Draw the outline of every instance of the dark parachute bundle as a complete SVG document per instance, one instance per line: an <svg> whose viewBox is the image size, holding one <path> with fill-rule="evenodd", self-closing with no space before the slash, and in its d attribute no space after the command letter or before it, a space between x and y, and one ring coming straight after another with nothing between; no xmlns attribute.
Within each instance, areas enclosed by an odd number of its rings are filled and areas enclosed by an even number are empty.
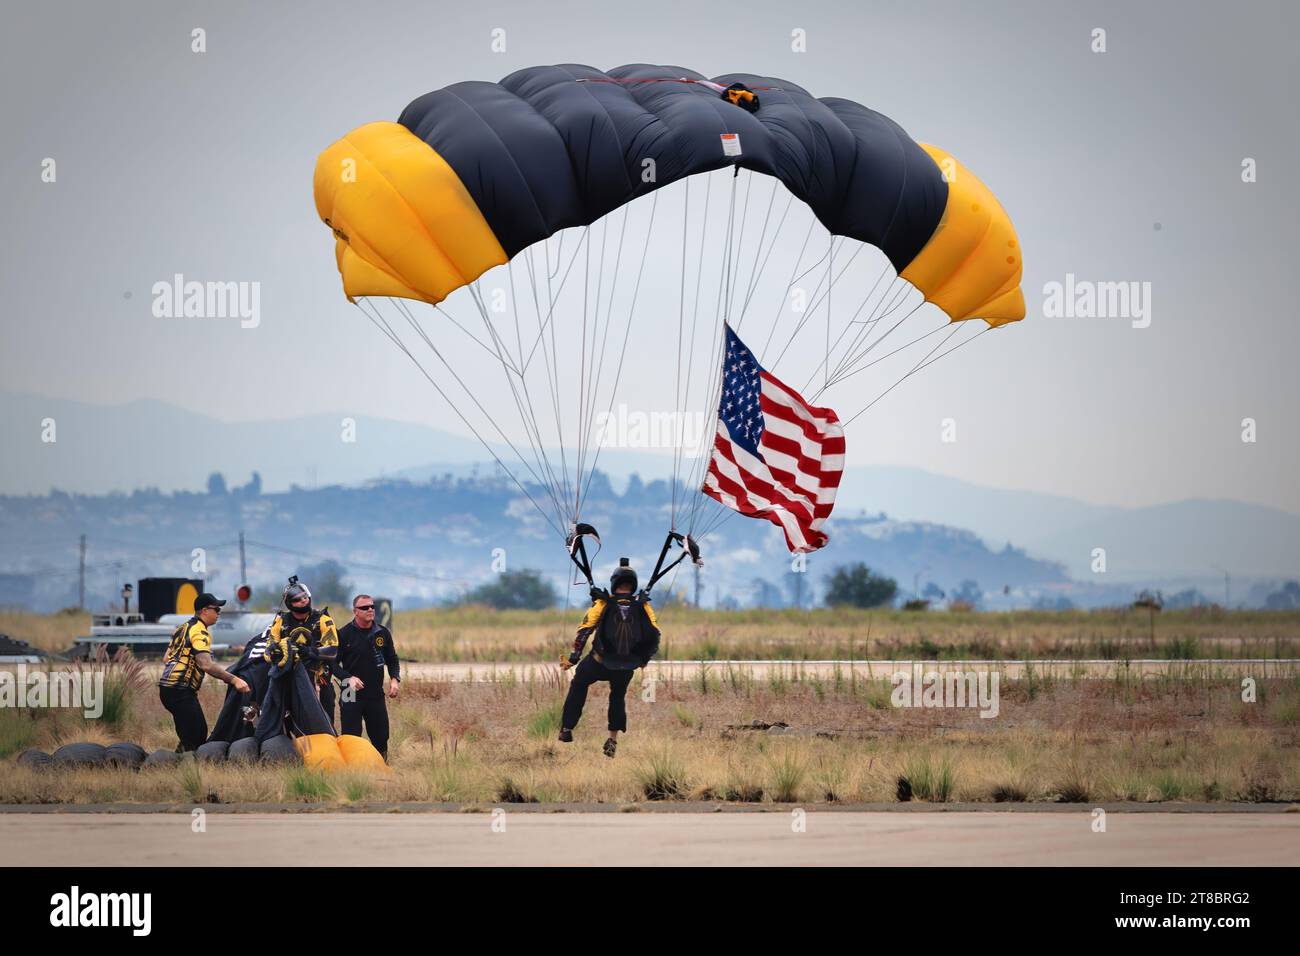
<svg viewBox="0 0 1300 956"><path fill-rule="evenodd" d="M130 742L119 742L108 746L106 750L106 761L112 765L133 768L139 768L147 758L147 753L140 745Z"/></svg>
<svg viewBox="0 0 1300 956"><path fill-rule="evenodd" d="M62 766L96 767L105 765L107 761L107 748L100 744L80 742L66 744L58 748L52 756L54 763Z"/></svg>
<svg viewBox="0 0 1300 956"><path fill-rule="evenodd" d="M230 673L245 680L250 686L250 693L240 693L232 686L227 686L225 700L208 738L208 742L219 741L233 742L254 735L254 723L247 719L250 707L257 708L265 698L269 684L270 664L262 657L268 640L265 629L260 636L248 643L236 664L229 668Z"/></svg>
<svg viewBox="0 0 1300 956"><path fill-rule="evenodd" d="M30 749L21 753L17 759L17 764L34 770L45 770L53 766L53 759L47 752L35 749Z"/></svg>
<svg viewBox="0 0 1300 956"><path fill-rule="evenodd" d="M267 687L254 733L257 740L262 743L275 736L285 734L295 737L323 734L334 735L334 730L322 706L308 669L292 655L278 664L267 664Z"/></svg>

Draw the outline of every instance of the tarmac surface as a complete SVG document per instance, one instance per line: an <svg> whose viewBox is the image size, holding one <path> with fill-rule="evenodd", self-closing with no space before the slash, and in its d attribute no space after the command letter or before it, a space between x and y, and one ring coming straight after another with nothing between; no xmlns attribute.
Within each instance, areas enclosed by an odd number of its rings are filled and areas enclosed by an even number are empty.
<svg viewBox="0 0 1300 956"><path fill-rule="evenodd" d="M302 855L302 846L328 847L329 865L678 865L805 866L834 865L1239 866L1300 864L1300 812L1106 812L1101 833L1093 807L1081 806L1053 812L946 811L942 812L826 811L779 807L760 812L539 812L507 807L474 807L474 812L374 812L236 813L180 811L163 813L0 812L0 866L242 866L254 860L322 862Z"/></svg>

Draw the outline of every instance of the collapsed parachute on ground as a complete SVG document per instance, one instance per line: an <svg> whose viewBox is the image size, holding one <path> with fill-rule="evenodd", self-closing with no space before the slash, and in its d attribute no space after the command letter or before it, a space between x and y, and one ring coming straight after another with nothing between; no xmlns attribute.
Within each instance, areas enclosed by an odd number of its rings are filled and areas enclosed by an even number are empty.
<svg viewBox="0 0 1300 956"><path fill-rule="evenodd" d="M523 69L497 83L465 81L417 98L392 122L371 122L349 133L320 154L313 179L317 213L335 235L335 255L345 294L419 368L558 533L572 539L598 452L591 435L599 407L613 407L645 267L681 261L676 323L656 312L650 327L657 339L677 338L675 409L702 408L716 429L724 327L739 328L751 305L766 298L779 306L765 342L746 336L763 368L772 371L808 327L816 334L807 384L821 386L813 398L939 333L944 337L917 361L899 360L902 376L856 414L874 405L897 384L979 335L947 345L966 320L982 319L985 331L1024 318L1020 250L1012 223L991 191L944 149L916 143L894 121L849 99L815 97L790 81L741 73L709 78L682 68L636 64L605 71L574 64ZM682 526L696 541L720 522L699 489L713 429L705 429L696 455L674 452L672 529ZM795 200L810 213L809 230L781 295L758 296ZM461 377L442 337L453 327L500 362L508 388L494 390L475 376ZM874 284L863 271L865 295L834 314L831 292L866 246L878 250L886 266ZM628 257L635 280L630 306L616 296L630 220L643 199L649 206L642 258ZM877 346L926 305L942 313L942 325L889 352ZM495 306L489 309L478 279L505 265L514 329ZM683 216L653 242L659 194L672 185L681 193ZM711 176L726 176L726 227L710 242ZM809 308L790 315L786 294L823 265ZM495 394L513 397L522 425L508 436L490 405ZM443 306L453 298L474 304L484 325L480 333ZM827 251L801 274L815 222L826 230ZM605 364L611 329L625 310L621 353ZM581 253L583 280L568 306L560 297ZM402 299L428 303L441 314L423 323ZM705 180L704 212L692 214L691 181ZM566 342L555 330L568 311L578 332ZM772 181L766 214L752 176ZM448 373L430 373L418 355L432 354ZM577 431L566 431L565 407L577 405ZM770 236L779 188L789 196ZM521 330L521 315L532 306L537 327ZM565 234L582 230L567 259ZM516 281L525 278L532 290L516 296ZM577 403L559 394L576 383ZM740 171L752 173L738 198ZM564 370L564 361L578 355L578 368Z"/></svg>
<svg viewBox="0 0 1300 956"><path fill-rule="evenodd" d="M207 762L300 762L311 768L330 770L350 768L389 770L381 755L367 739L349 735L337 736L304 667L293 659L274 667L262 656L268 641L265 633L249 643L230 672L246 680L251 692L242 694L229 685L222 708L207 741L197 749L197 759ZM261 714L255 726L248 718L248 714Z"/></svg>

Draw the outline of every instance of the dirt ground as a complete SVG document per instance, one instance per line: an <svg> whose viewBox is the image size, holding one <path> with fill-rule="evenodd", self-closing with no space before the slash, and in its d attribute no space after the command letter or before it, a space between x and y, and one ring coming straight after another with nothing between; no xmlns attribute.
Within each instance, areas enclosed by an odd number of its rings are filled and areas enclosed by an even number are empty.
<svg viewBox="0 0 1300 956"><path fill-rule="evenodd" d="M1097 832L1091 807L1068 812L806 812L784 809L760 813L540 813L488 808L476 813L207 813L196 833L196 819L188 813L0 813L0 865L119 866L156 865L239 866L253 859L300 860L302 847L320 846L329 860L311 859L312 865L712 865L879 865L1222 866L1295 865L1300 859L1300 813L1221 813L1109 812L1104 832Z"/></svg>

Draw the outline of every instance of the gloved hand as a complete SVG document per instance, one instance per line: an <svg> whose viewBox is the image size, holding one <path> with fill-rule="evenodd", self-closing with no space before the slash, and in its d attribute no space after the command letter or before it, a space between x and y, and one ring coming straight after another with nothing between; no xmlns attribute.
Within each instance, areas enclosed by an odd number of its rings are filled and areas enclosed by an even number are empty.
<svg viewBox="0 0 1300 956"><path fill-rule="evenodd" d="M593 585L590 590L590 595L593 603L597 600L610 600L610 595L608 591L602 588Z"/></svg>
<svg viewBox="0 0 1300 956"><path fill-rule="evenodd" d="M290 646L286 639L280 637L280 639L268 642L267 653L268 659L272 665L277 667L281 666L288 661L290 653Z"/></svg>

